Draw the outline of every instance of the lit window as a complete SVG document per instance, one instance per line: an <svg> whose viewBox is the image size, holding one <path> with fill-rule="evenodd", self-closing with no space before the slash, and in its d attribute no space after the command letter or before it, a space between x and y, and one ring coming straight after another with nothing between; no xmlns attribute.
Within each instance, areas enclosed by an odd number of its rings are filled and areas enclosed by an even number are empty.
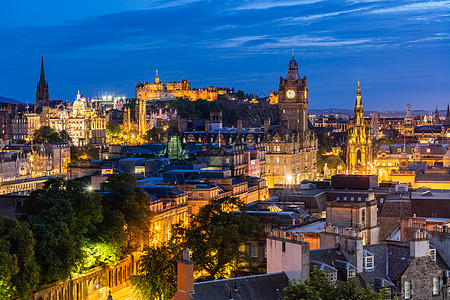
<svg viewBox="0 0 450 300"><path fill-rule="evenodd" d="M428 153L430 153L431 149L429 148L427 148L426 151Z"/></svg>
<svg viewBox="0 0 450 300"><path fill-rule="evenodd" d="M198 194L200 199L204 198L203 197L203 193L200 193Z"/></svg>
<svg viewBox="0 0 450 300"><path fill-rule="evenodd" d="M433 260L436 261L436 249L429 249L429 253Z"/></svg>
<svg viewBox="0 0 450 300"><path fill-rule="evenodd" d="M356 277L356 270L352 269L350 270L348 270L348 278L351 278Z"/></svg>
<svg viewBox="0 0 450 300"><path fill-rule="evenodd" d="M279 157L275 157L275 162L278 163L279 163Z"/></svg>
<svg viewBox="0 0 450 300"><path fill-rule="evenodd" d="M326 273L326 278L329 280L334 282L335 280L336 282L336 277L335 273Z"/></svg>
<svg viewBox="0 0 450 300"><path fill-rule="evenodd" d="M411 282L409 281L405 281L404 284L404 295L405 299L410 299L411 297Z"/></svg>
<svg viewBox="0 0 450 300"><path fill-rule="evenodd" d="M439 293L439 284L440 282L439 277L433 277L433 295L438 295Z"/></svg>

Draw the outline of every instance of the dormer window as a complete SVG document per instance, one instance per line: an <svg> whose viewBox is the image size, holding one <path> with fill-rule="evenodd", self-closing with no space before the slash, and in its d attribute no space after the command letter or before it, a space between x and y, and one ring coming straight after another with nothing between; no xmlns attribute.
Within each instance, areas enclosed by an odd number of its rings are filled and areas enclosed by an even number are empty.
<svg viewBox="0 0 450 300"><path fill-rule="evenodd" d="M336 273L327 273L325 274L327 279L330 281L335 282L337 279Z"/></svg>
<svg viewBox="0 0 450 300"><path fill-rule="evenodd" d="M434 261L436 261L436 249L429 249L429 254Z"/></svg>
<svg viewBox="0 0 450 300"><path fill-rule="evenodd" d="M373 254L365 250L364 249L363 267L366 271L375 269L374 268L374 258Z"/></svg>

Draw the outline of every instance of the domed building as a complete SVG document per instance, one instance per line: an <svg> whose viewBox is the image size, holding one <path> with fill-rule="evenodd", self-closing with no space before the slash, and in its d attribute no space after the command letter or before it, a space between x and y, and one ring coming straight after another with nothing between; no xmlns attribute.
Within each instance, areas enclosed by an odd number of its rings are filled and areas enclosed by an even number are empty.
<svg viewBox="0 0 450 300"><path fill-rule="evenodd" d="M450 147L449 149L446 153L443 158L443 166L446 168L450 168Z"/></svg>

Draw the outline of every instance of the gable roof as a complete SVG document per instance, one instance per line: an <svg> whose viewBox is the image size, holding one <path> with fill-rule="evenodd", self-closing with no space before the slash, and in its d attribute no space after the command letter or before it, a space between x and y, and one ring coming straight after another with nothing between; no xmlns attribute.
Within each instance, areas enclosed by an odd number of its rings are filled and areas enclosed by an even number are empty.
<svg viewBox="0 0 450 300"><path fill-rule="evenodd" d="M272 300L283 299L283 289L288 286L289 282L287 275L283 272L280 273L266 274L236 278L194 283L194 291L191 295L192 300L208 300L212 299L217 300L230 300L228 299L239 300L255 299L264 300Z"/></svg>

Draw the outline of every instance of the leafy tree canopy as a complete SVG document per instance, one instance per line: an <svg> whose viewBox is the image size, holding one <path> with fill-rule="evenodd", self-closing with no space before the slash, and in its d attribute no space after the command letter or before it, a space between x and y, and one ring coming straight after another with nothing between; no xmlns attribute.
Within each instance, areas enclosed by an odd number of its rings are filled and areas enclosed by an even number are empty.
<svg viewBox="0 0 450 300"><path fill-rule="evenodd" d="M144 140L150 143L158 143L162 142L162 138L163 128L161 127L153 127L152 129L148 130L144 136L143 137Z"/></svg>
<svg viewBox="0 0 450 300"><path fill-rule="evenodd" d="M57 142L62 142L70 140L68 133L64 130L60 132L58 132L53 129L49 126L43 126L33 132L33 141L37 143L50 142L50 143Z"/></svg>
<svg viewBox="0 0 450 300"><path fill-rule="evenodd" d="M119 135L121 130L120 126L117 122L113 121L109 121L106 125L106 131L107 135L111 137Z"/></svg>
<svg viewBox="0 0 450 300"><path fill-rule="evenodd" d="M237 198L233 197L225 197L225 198L214 200L200 209L198 213L192 217L192 219L187 227L178 226L174 227L172 239L173 242L181 241L180 248L189 248L192 252L192 257L196 264L196 268L208 274L202 279L211 280L226 276L231 266L246 258L245 253L241 252L239 247L248 241L262 236L263 232L262 226L259 222L258 218L250 216L245 213L246 208L243 202ZM240 213L232 212L239 209Z"/></svg>
<svg viewBox="0 0 450 300"><path fill-rule="evenodd" d="M150 223L153 213L149 208L148 201L148 195L136 186L137 180L132 174L123 173L111 175L108 179L108 182L104 185L103 206L103 214L105 217L100 227L101 231L106 238L112 238L113 242L123 245L124 254L130 253L139 247L139 244L143 237L144 232L149 228Z"/></svg>
<svg viewBox="0 0 450 300"><path fill-rule="evenodd" d="M144 255L139 259L137 267L137 275L131 276L131 281L134 287L143 299L171 299L177 289L176 276L177 253L174 247L170 247L166 244L158 246L146 247L144 250Z"/></svg>
<svg viewBox="0 0 450 300"><path fill-rule="evenodd" d="M364 300L377 300L390 299L390 294L387 290L383 290L378 294L371 290L369 286L366 288L362 288L356 278L351 279L347 282L343 281L339 281L335 283L327 279L323 270L318 270L316 267L311 273L309 278L304 283L300 283L296 281L291 281L288 287L285 288L284 293L284 300L311 300L315 299L330 300L341 299Z"/></svg>
<svg viewBox="0 0 450 300"><path fill-rule="evenodd" d="M0 299L18 298L23 299L30 295L37 285L39 281L39 269L36 263L34 255L35 242L31 231L26 224L15 219L8 219L0 217Z"/></svg>

